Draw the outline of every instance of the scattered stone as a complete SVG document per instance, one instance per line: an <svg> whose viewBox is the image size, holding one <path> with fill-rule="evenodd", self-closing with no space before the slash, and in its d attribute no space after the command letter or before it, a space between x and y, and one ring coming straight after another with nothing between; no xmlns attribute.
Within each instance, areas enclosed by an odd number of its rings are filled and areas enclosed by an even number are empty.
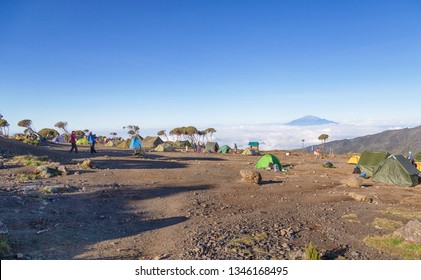
<svg viewBox="0 0 421 280"><path fill-rule="evenodd" d="M16 255L16 259L19 260L25 259L24 258L24 254L20 253L17 253Z"/></svg>
<svg viewBox="0 0 421 280"><path fill-rule="evenodd" d="M62 175L68 175L69 173L68 169L63 165L61 165L57 167L57 169L60 173Z"/></svg>
<svg viewBox="0 0 421 280"><path fill-rule="evenodd" d="M346 183L348 187L356 188L360 188L363 183L363 179L361 177L357 176L351 176L347 179Z"/></svg>
<svg viewBox="0 0 421 280"><path fill-rule="evenodd" d="M404 226L398 229L393 233L396 235L401 236L407 241L408 241L421 245L421 222L417 220L411 220Z"/></svg>
<svg viewBox="0 0 421 280"><path fill-rule="evenodd" d="M262 177L260 173L256 171L242 170L240 170L240 174L241 174L243 180L246 181L250 181L256 184L260 184L262 180Z"/></svg>
<svg viewBox="0 0 421 280"><path fill-rule="evenodd" d="M373 198L369 196L359 194L352 192L348 193L347 194L347 195L353 198L358 201L364 202L371 203L373 202Z"/></svg>

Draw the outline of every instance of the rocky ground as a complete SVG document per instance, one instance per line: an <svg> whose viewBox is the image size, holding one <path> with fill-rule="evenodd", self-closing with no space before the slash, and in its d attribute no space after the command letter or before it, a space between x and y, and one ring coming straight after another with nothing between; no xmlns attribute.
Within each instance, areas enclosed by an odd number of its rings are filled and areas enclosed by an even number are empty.
<svg viewBox="0 0 421 280"><path fill-rule="evenodd" d="M412 219L421 219L421 187L407 188L388 186L365 179L362 186L350 187L350 178L354 166L346 164L348 155L336 155L332 158L316 159L311 154L291 153L288 157L285 151L272 151L284 165L284 172L260 171L263 181L259 184L241 180L240 170L253 170L258 157L227 154L198 154L193 152L147 153L146 158L133 157L131 151L98 146L98 154L91 156L85 147L77 154L68 154L69 145L49 144L38 148L6 139L0 139L5 165L0 171L0 228L9 241L10 251L2 258L13 259L223 259L301 259L310 242L317 247L323 259L401 259L402 255L369 246L364 239L369 236L380 236L392 233L395 229L375 222L382 221L402 226ZM10 159L13 154L46 155L52 161L65 166L69 174L45 178L31 178L18 174L32 174L34 167L11 164ZM80 164L86 159L91 159L96 168L86 169ZM333 162L335 168L325 168L321 165L327 161Z"/></svg>

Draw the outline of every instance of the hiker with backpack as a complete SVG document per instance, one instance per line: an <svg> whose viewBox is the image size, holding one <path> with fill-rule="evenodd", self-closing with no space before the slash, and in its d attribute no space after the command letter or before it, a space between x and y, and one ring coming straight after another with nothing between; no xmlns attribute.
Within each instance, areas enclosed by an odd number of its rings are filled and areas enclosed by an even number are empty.
<svg viewBox="0 0 421 280"><path fill-rule="evenodd" d="M72 131L71 135L70 136L71 149L70 149L69 153L71 153L74 149L76 154L77 152L78 154L77 144L76 146L77 136L75 131Z"/></svg>
<svg viewBox="0 0 421 280"><path fill-rule="evenodd" d="M95 149L96 139L95 135L91 134L93 133L91 131L88 136L88 140L90 144L90 150L91 154L97 153L97 151Z"/></svg>

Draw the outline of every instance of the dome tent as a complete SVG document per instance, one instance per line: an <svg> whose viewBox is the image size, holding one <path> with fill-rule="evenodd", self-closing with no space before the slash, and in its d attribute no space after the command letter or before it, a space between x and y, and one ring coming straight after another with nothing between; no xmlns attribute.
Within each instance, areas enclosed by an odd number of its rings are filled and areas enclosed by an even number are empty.
<svg viewBox="0 0 421 280"><path fill-rule="evenodd" d="M268 167L270 167L271 164L277 164L279 168L282 168L282 165L277 157L271 154L266 154L262 156L261 156L256 163L256 165L255 167L259 169L264 169Z"/></svg>

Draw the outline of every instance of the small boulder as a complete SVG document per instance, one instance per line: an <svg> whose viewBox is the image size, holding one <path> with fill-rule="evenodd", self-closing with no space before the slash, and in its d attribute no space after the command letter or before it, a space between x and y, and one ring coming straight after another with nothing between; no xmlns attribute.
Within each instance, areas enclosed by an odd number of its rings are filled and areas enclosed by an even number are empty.
<svg viewBox="0 0 421 280"><path fill-rule="evenodd" d="M404 226L398 229L393 233L396 235L401 236L407 241L408 241L421 245L421 222L417 220L411 220Z"/></svg>
<svg viewBox="0 0 421 280"><path fill-rule="evenodd" d="M241 173L242 178L244 181L248 181L252 182L256 184L260 184L262 180L262 177L260 173L256 171L244 170L240 170L240 175Z"/></svg>
<svg viewBox="0 0 421 280"><path fill-rule="evenodd" d="M348 187L356 188L360 188L363 183L363 179L360 177L353 175L355 176L351 176L347 179L346 183Z"/></svg>
<svg viewBox="0 0 421 280"><path fill-rule="evenodd" d="M56 169L50 168L46 166L40 165L42 166L38 166L36 169L37 176L40 178L50 178L59 175L59 173Z"/></svg>
<svg viewBox="0 0 421 280"><path fill-rule="evenodd" d="M85 169L91 169L95 168L94 164L93 164L92 160L88 159L86 159L86 160L82 162L81 167Z"/></svg>
<svg viewBox="0 0 421 280"><path fill-rule="evenodd" d="M358 201L364 202L371 203L373 202L373 198L369 196L359 194L352 192L348 193L347 195L353 198Z"/></svg>
<svg viewBox="0 0 421 280"><path fill-rule="evenodd" d="M63 165L61 165L57 167L57 169L60 173L62 175L68 175L69 173L68 169Z"/></svg>

